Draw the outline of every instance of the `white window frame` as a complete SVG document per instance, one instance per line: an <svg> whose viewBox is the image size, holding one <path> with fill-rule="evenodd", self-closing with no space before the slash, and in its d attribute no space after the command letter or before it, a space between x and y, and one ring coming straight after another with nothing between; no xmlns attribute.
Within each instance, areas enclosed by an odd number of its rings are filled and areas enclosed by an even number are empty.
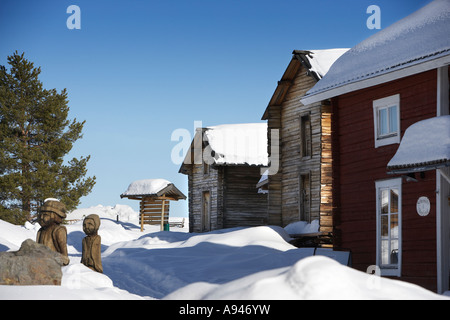
<svg viewBox="0 0 450 320"><path fill-rule="evenodd" d="M400 95L398 94L392 96L377 100L373 101L374 128L375 148L388 145L395 144L399 144L401 139L400 112ZM397 107L397 131L388 133L389 134L383 135L380 132L380 126L381 124L379 114L380 114L380 110L385 109L390 110L388 109L395 106ZM391 124L388 117L387 125ZM389 112L386 114L389 116Z"/></svg>
<svg viewBox="0 0 450 320"><path fill-rule="evenodd" d="M402 178L397 178L395 179L385 180L376 182L376 220L377 226L376 230L377 234L376 241L377 250L376 263L379 267L381 271L381 276L394 276L401 277L402 257ZM381 263L381 248L382 238L381 233L382 229L381 222L381 217L382 213L381 202L382 191L391 189L398 189L398 247L398 260L397 264L383 265ZM390 232L389 230L388 242L392 241ZM388 225L390 230L390 213ZM389 203L390 205L390 198Z"/></svg>

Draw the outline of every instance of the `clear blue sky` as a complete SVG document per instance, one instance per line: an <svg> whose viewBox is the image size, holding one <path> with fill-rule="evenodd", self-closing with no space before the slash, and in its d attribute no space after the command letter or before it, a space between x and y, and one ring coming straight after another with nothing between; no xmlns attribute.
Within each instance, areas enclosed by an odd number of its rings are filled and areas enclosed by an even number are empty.
<svg viewBox="0 0 450 320"><path fill-rule="evenodd" d="M25 52L26 58L42 68L41 79L45 88L68 89L70 117L85 121L84 138L76 143L69 157L91 155L88 174L97 176L97 183L90 195L82 199L81 207L104 205L127 204L138 210L138 202L119 198L132 181L151 178L164 178L173 182L187 195L187 177L178 173L179 166L171 162L171 150L178 143L170 141L172 132L179 127L194 131L194 121L202 121L204 126L232 123L259 122L279 79L284 72L294 49L304 50L352 47L377 31L367 29L366 22L370 15L365 12L369 5L378 5L381 9L381 27L385 28L431 2L431 0L203 0L44 0L0 0L0 65L6 65L6 57L16 51ZM66 20L72 15L65 12L70 5L77 5L81 10L81 30L68 30ZM188 216L187 201L172 205L171 216Z"/></svg>

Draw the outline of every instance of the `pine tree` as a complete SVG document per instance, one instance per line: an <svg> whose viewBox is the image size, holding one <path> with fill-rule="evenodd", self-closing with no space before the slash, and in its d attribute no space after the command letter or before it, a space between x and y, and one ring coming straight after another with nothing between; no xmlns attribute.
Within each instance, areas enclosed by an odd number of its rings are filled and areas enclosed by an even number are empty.
<svg viewBox="0 0 450 320"><path fill-rule="evenodd" d="M64 161L64 157L70 152L74 143L82 137L82 131L85 121L79 123L75 118L71 121L67 119L69 111L67 92L65 88L59 94L56 89L46 90L38 78L41 71L40 67L35 68L33 63L27 60L16 51L13 55L9 56L7 60L10 67L9 73L5 66L0 66L0 218L14 223L21 223L31 219L46 198L58 198L71 210L78 206L81 197L90 193L95 183L95 177L85 177L87 173L86 166L90 156Z"/></svg>

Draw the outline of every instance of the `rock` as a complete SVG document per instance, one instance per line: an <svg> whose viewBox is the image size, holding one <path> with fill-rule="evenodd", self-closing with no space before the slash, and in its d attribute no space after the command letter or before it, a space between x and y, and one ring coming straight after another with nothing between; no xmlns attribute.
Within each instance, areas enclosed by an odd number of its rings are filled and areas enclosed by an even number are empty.
<svg viewBox="0 0 450 320"><path fill-rule="evenodd" d="M0 252L0 285L61 285L62 274L61 267L64 263L65 259L61 254L53 251L44 245L37 243L29 238L23 242L19 251L13 252Z"/></svg>

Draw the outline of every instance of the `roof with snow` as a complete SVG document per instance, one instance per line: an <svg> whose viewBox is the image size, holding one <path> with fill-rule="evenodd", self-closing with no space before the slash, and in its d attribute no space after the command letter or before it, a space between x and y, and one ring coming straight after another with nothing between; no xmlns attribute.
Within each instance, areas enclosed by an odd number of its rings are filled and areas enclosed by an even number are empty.
<svg viewBox="0 0 450 320"><path fill-rule="evenodd" d="M164 179L147 179L145 180L140 180L132 182L124 193L121 194L120 198L126 198L140 200L147 197L162 197L164 196L172 198L175 200L186 199L186 197L181 191L176 188L174 184Z"/></svg>
<svg viewBox="0 0 450 320"><path fill-rule="evenodd" d="M204 132L206 139L209 143L211 150L214 155L213 160L216 165L245 165L264 166L268 165L267 138L267 123L250 123L248 124L241 124L221 125L207 128Z"/></svg>
<svg viewBox="0 0 450 320"><path fill-rule="evenodd" d="M336 60L350 49L328 49L326 50L296 50L293 52L293 56L281 79L278 83L274 93L262 118L262 120L267 120L269 116L269 108L272 106L278 106L282 103L300 68L302 66L307 70L306 75L312 76L317 81L323 78Z"/></svg>
<svg viewBox="0 0 450 320"><path fill-rule="evenodd" d="M257 166L267 166L269 161L267 149L267 123L248 123L246 124L228 124L202 128L198 128L190 149L180 169L180 173L187 174L187 165L207 163L211 165L222 166L242 165ZM203 144L203 148L199 150L200 155L195 155L196 147ZM212 157L205 158L209 153Z"/></svg>
<svg viewBox="0 0 450 320"><path fill-rule="evenodd" d="M398 151L388 164L388 170L392 173L408 173L426 171L450 166L450 116L441 116L417 122L406 130Z"/></svg>
<svg viewBox="0 0 450 320"><path fill-rule="evenodd" d="M309 73L312 74L318 81L322 78L327 74L329 70L336 60L349 50L348 48L340 48L338 49L312 50L296 50L293 52L294 56L298 55L303 65L307 68Z"/></svg>
<svg viewBox="0 0 450 320"><path fill-rule="evenodd" d="M302 101L305 105L384 82L382 76L407 68L433 61L440 65L425 66L421 69L416 67L415 73L423 72L437 67L446 65L450 63L450 0L436 0L425 7L370 37L354 47L339 58L329 71L305 96ZM379 83L374 82L373 78L378 78ZM363 86L362 81L366 81Z"/></svg>

